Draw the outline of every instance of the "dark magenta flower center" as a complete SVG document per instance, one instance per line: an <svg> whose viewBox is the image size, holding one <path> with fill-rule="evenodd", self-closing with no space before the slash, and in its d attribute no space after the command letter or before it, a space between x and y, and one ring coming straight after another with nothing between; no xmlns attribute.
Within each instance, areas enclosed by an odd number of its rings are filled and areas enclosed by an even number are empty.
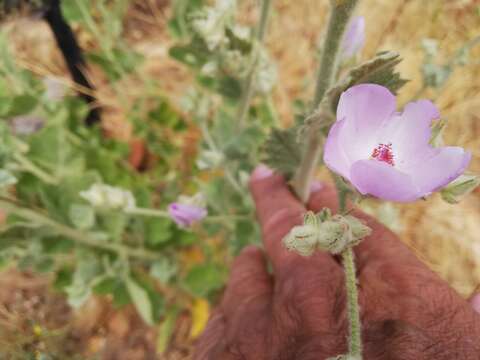
<svg viewBox="0 0 480 360"><path fill-rule="evenodd" d="M392 149L392 144L390 143L388 144L379 144L373 151L371 157L379 161L381 161L393 166L394 164L394 157Z"/></svg>

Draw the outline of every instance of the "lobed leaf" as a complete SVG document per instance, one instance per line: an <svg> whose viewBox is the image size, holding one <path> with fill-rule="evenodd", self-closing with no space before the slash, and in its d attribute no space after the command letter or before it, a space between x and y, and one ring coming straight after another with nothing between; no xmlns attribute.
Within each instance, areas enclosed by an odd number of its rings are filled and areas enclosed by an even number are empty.
<svg viewBox="0 0 480 360"><path fill-rule="evenodd" d="M269 136L264 145L264 154L263 162L267 165L283 174L287 177L291 177L297 168L301 161L301 144L299 143L297 134L298 128L293 126L292 128L284 129L273 128Z"/></svg>

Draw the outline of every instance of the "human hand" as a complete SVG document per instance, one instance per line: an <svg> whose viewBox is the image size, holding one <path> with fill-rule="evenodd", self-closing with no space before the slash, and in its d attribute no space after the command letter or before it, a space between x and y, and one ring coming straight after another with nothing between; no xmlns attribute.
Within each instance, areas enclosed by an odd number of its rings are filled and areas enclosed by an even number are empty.
<svg viewBox="0 0 480 360"><path fill-rule="evenodd" d="M286 251L281 240L293 226L301 224L306 208L293 196L280 176L274 175L264 167L259 167L252 176L251 187L263 233L264 251L255 247L246 247L235 261L223 300L211 318L204 333L199 340L194 358L198 360L211 359L279 360L283 359L318 360L346 353L348 325L347 320L343 270L337 259L328 253L318 252L308 258ZM480 359L480 315L445 282L418 260L395 235L372 218L359 211L354 211L355 216L364 220L374 232L355 248L362 324L362 336L365 359L439 360L464 359ZM312 194L307 208L316 212L327 206L335 211L337 207L335 190L326 186ZM273 267L273 275L267 273L267 256Z"/></svg>

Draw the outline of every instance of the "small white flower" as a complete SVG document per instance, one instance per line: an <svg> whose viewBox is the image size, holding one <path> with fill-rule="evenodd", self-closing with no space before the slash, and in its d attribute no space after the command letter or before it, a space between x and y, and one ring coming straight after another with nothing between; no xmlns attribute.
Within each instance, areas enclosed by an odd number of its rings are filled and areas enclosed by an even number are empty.
<svg viewBox="0 0 480 360"><path fill-rule="evenodd" d="M213 50L229 40L225 37L225 27L231 18L236 8L236 0L217 0L217 1L214 7L208 7L202 10L195 15L192 24L193 29L201 36L206 43L209 50Z"/></svg>
<svg viewBox="0 0 480 360"><path fill-rule="evenodd" d="M246 41L247 41L250 39L251 35L251 29L242 25L234 24L231 28L231 30L234 36L239 39Z"/></svg>
<svg viewBox="0 0 480 360"><path fill-rule="evenodd" d="M180 195L178 198L177 202L182 204L195 206L200 207L205 207L206 205L206 199L204 194L199 192L192 196Z"/></svg>
<svg viewBox="0 0 480 360"><path fill-rule="evenodd" d="M91 186L88 190L80 192L80 196L89 202L94 208L113 209L131 209L136 207L135 199L132 193L128 190L104 184L96 183Z"/></svg>
<svg viewBox="0 0 480 360"><path fill-rule="evenodd" d="M60 100L64 97L66 92L66 88L60 78L53 76L47 76L42 79L42 81L46 90L45 95L48 100L56 101Z"/></svg>
<svg viewBox="0 0 480 360"><path fill-rule="evenodd" d="M255 81L255 87L257 91L264 94L270 92L274 86L277 80L277 71L276 67L270 60L269 56L265 51L261 51L260 54L257 67L257 71Z"/></svg>
<svg viewBox="0 0 480 360"><path fill-rule="evenodd" d="M203 75L209 76L213 76L217 73L218 69L218 63L214 61L209 61L203 65L200 71Z"/></svg>

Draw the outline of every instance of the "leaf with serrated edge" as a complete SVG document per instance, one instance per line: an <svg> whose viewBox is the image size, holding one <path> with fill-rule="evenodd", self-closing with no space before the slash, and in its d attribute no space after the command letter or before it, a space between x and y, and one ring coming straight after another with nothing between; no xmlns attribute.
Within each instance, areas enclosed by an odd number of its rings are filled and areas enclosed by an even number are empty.
<svg viewBox="0 0 480 360"><path fill-rule="evenodd" d="M265 164L278 171L287 177L291 177L300 163L301 159L301 145L298 141L297 136L298 127L293 127L288 129L272 129L270 134L264 145L264 157L263 161Z"/></svg>
<svg viewBox="0 0 480 360"><path fill-rule="evenodd" d="M379 53L373 58L351 69L345 76L329 89L319 106L313 114L307 118L300 130L300 134L304 134L319 129L329 129L331 125L335 120L335 114L339 99L341 94L349 88L355 85L365 83L372 83L384 86L395 94L408 80L402 78L400 74L395 71L395 66L402 61L398 53L387 51Z"/></svg>

